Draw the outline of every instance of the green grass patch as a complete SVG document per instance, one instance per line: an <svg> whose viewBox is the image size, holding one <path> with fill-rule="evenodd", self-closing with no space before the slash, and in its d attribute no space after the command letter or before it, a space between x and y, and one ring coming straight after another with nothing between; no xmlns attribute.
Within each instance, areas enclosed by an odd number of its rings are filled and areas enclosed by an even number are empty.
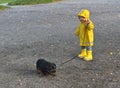
<svg viewBox="0 0 120 88"><path fill-rule="evenodd" d="M9 1L8 5L28 5L37 4L48 3L57 1L61 1L59 0L14 0L10 2Z"/></svg>
<svg viewBox="0 0 120 88"><path fill-rule="evenodd" d="M0 10L10 9L9 8L11 7L3 6L0 5Z"/></svg>
<svg viewBox="0 0 120 88"><path fill-rule="evenodd" d="M0 0L0 3L6 3L10 1L13 1L11 0Z"/></svg>

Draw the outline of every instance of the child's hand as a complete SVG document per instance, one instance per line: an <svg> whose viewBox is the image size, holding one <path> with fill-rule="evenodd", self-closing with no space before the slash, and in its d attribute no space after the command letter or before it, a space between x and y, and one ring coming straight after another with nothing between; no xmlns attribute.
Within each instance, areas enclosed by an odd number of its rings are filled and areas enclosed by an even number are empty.
<svg viewBox="0 0 120 88"><path fill-rule="evenodd" d="M86 23L88 26L90 22L89 18L87 21L86 19Z"/></svg>

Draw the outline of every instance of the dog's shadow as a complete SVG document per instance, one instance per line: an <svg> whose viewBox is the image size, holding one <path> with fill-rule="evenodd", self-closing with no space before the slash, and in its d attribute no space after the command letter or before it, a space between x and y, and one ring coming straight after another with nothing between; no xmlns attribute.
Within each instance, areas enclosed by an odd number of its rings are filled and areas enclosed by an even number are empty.
<svg viewBox="0 0 120 88"><path fill-rule="evenodd" d="M32 70L28 69L25 69L21 70L17 71L19 72L20 71L21 73L22 74L19 73L19 77L20 75L23 76L25 78L45 78L43 77L48 78L55 77L57 75L51 75L49 74L45 75L41 72L37 72L37 70L35 69L30 69Z"/></svg>
<svg viewBox="0 0 120 88"><path fill-rule="evenodd" d="M26 78L27 76L27 78L30 77L28 78L35 77L40 77L41 78L45 76L41 73L43 72L38 73L36 70L37 69L28 69L24 68L26 69L19 69L15 70L17 71L17 76L22 76Z"/></svg>
<svg viewBox="0 0 120 88"><path fill-rule="evenodd" d="M38 77L36 78L40 77L40 78L45 76L41 73L38 73L35 67L29 68L31 67L27 67L23 65L20 66L11 66L7 68L6 67L3 71L3 73L7 74L11 74L18 77L29 78L34 77Z"/></svg>

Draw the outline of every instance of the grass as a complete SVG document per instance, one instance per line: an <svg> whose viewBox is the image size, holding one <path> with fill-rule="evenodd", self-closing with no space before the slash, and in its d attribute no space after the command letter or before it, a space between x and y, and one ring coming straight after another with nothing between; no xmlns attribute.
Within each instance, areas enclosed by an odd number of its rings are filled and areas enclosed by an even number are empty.
<svg viewBox="0 0 120 88"><path fill-rule="evenodd" d="M11 7L3 6L0 5L0 10L10 9L9 8Z"/></svg>
<svg viewBox="0 0 120 88"><path fill-rule="evenodd" d="M0 0L0 4L3 3L8 3L8 5L29 5L38 4L47 3L59 1L61 0ZM0 10L4 10L10 8L10 7L0 5Z"/></svg>
<svg viewBox="0 0 120 88"><path fill-rule="evenodd" d="M48 3L58 1L60 0L14 0L10 2L9 1L8 5L30 5L35 4Z"/></svg>
<svg viewBox="0 0 120 88"><path fill-rule="evenodd" d="M0 5L0 11L1 10L9 9L10 7ZM0 4L2 3L6 3L12 0L0 0Z"/></svg>
<svg viewBox="0 0 120 88"><path fill-rule="evenodd" d="M5 3L10 1L12 0L0 0L0 3Z"/></svg>

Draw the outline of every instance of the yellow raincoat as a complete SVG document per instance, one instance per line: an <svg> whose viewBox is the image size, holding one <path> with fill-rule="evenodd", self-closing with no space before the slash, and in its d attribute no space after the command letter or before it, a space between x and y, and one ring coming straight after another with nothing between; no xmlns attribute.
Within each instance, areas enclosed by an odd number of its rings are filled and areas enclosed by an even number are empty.
<svg viewBox="0 0 120 88"><path fill-rule="evenodd" d="M87 9L83 9L82 11L78 13L78 16L82 16L86 18L84 19L89 19L90 21L89 25L85 24L87 23L85 22L82 23L81 21L75 32L76 35L80 37L80 46L93 46L94 38L94 32L93 34L94 25L92 21L90 19L90 13Z"/></svg>

